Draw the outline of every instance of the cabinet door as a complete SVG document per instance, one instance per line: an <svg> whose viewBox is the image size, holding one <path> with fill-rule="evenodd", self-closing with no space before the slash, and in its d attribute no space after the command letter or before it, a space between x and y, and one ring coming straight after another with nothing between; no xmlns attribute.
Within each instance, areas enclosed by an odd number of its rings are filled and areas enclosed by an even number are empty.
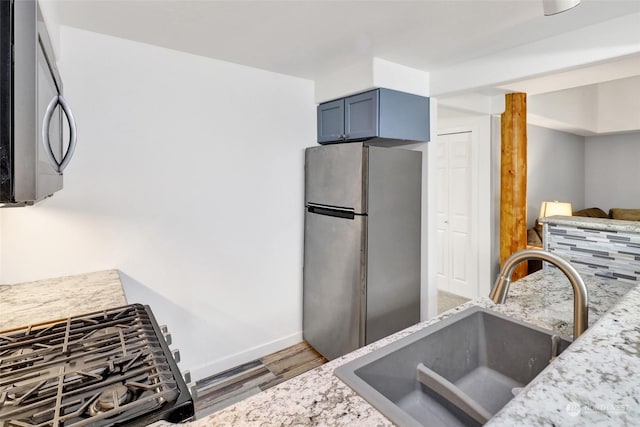
<svg viewBox="0 0 640 427"><path fill-rule="evenodd" d="M345 103L344 99L333 101L318 105L317 112L318 142L321 143L326 142L337 141L343 139L344 129L344 111Z"/></svg>
<svg viewBox="0 0 640 427"><path fill-rule="evenodd" d="M364 139L378 136L378 120L379 92L378 89L349 97L345 99L345 132L347 140L353 140Z"/></svg>

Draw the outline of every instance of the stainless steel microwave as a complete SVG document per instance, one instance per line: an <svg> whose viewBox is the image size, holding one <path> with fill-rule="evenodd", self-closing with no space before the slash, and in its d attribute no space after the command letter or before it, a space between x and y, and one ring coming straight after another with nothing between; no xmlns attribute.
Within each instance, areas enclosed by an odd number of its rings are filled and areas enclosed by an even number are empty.
<svg viewBox="0 0 640 427"><path fill-rule="evenodd" d="M51 195L63 187L63 171L72 157L76 143L76 125L68 104L63 96L63 86L56 66L50 41L37 0L1 0L0 5L0 207L31 205ZM68 140L64 140L65 126L68 130Z"/></svg>

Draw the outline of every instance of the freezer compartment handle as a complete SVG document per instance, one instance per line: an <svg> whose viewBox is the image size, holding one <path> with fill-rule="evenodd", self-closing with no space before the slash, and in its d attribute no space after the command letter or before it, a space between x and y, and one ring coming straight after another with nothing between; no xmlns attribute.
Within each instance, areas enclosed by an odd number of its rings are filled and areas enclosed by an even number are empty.
<svg viewBox="0 0 640 427"><path fill-rule="evenodd" d="M330 207L313 205L308 205L306 210L310 213L328 216L353 220L356 214L353 210L348 210Z"/></svg>

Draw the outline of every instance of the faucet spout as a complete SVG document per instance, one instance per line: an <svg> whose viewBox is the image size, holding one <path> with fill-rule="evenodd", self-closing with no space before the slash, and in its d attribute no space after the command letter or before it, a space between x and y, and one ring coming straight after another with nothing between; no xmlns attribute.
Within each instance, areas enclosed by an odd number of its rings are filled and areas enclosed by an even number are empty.
<svg viewBox="0 0 640 427"><path fill-rule="evenodd" d="M515 269L520 263L524 261L537 259L551 263L564 273L569 280L573 289L574 301L574 314L573 337L574 340L584 332L588 327L588 295L587 288L582 278L573 266L568 262L557 255L548 251L532 249L527 249L515 253L508 258L505 262L490 294L490 299L497 304L503 304L506 300L507 295L511 281L511 277Z"/></svg>

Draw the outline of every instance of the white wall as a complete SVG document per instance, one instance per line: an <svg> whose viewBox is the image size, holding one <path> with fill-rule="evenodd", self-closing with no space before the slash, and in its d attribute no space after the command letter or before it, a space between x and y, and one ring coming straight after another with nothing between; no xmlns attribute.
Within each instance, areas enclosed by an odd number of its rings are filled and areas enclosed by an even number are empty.
<svg viewBox="0 0 640 427"><path fill-rule="evenodd" d="M598 130L602 133L607 133L617 131L637 131L640 127L640 76L639 76L602 83L598 87Z"/></svg>
<svg viewBox="0 0 640 427"><path fill-rule="evenodd" d="M60 31L60 67L67 97L77 116L79 145L65 176L65 189L35 207L5 210L1 214L1 284L114 268L120 269L129 301L150 304L160 322L168 324L183 360L180 366L199 378L301 341L304 147L315 144L314 82L65 27Z"/></svg>
<svg viewBox="0 0 640 427"><path fill-rule="evenodd" d="M395 63L380 58L374 57L370 59L354 62L325 75L315 81L315 100L317 104L375 88L382 87L423 96L429 96L430 90L430 78L427 72Z"/></svg>
<svg viewBox="0 0 640 427"><path fill-rule="evenodd" d="M539 214L540 205L542 201L557 201L571 202L574 210L584 209L585 205L585 145L583 137L559 131L528 125L527 130L527 169L527 227L533 227Z"/></svg>
<svg viewBox="0 0 640 427"><path fill-rule="evenodd" d="M599 115L598 104L598 84L530 96L527 101L527 122L544 128L547 122L553 123L551 127L565 131L577 131L583 129L589 132L597 132Z"/></svg>
<svg viewBox="0 0 640 427"><path fill-rule="evenodd" d="M586 207L598 207L606 212L611 208L640 208L640 132L628 134L586 137L585 164L585 201Z"/></svg>
<svg viewBox="0 0 640 427"><path fill-rule="evenodd" d="M492 280L498 277L500 270L500 223L501 179L501 115L493 115L491 118L491 154L490 174L491 178L491 215L492 221L491 244L491 250L490 255L492 262L490 266Z"/></svg>
<svg viewBox="0 0 640 427"><path fill-rule="evenodd" d="M527 119L528 123L544 127L549 127L581 135L590 136L598 134L636 131L640 126L640 76L636 76L558 91L530 96L528 100L528 110Z"/></svg>

